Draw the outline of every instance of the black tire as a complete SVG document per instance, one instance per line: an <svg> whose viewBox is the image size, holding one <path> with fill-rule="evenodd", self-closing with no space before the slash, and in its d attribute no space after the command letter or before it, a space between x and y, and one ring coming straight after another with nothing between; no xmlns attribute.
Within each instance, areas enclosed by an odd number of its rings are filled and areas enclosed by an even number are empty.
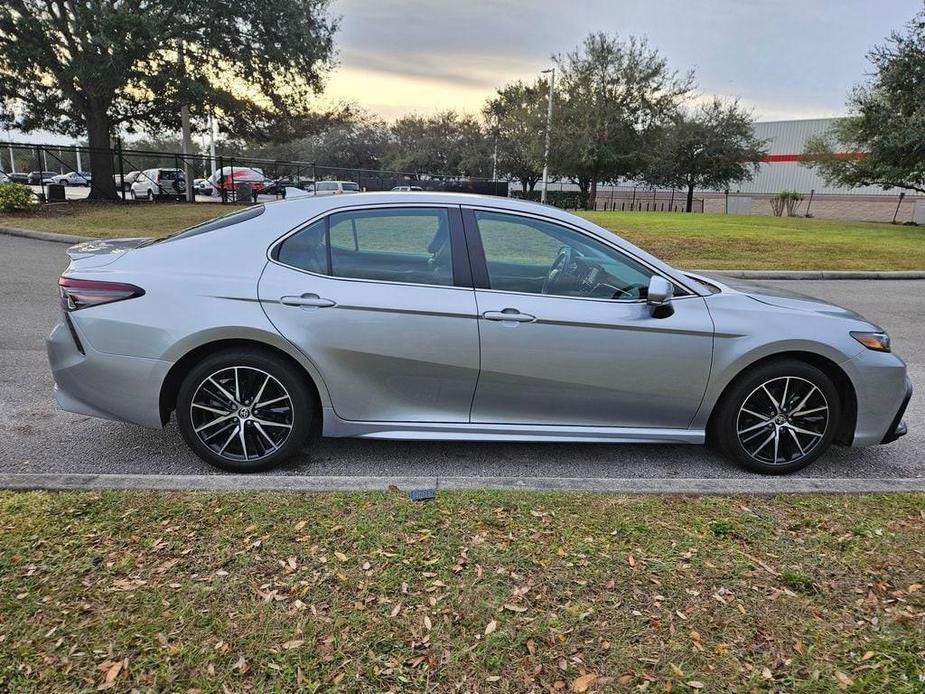
<svg viewBox="0 0 925 694"><path fill-rule="evenodd" d="M841 414L841 401L835 385L825 373L810 364L792 359L782 359L763 364L748 370L735 379L724 394L711 420L710 442L723 454L746 469L765 474L786 474L804 468L824 454L831 445ZM804 397L809 398L801 405Z"/></svg>
<svg viewBox="0 0 925 694"><path fill-rule="evenodd" d="M176 414L181 433L192 450L207 463L226 471L240 473L260 472L272 468L301 451L310 435L317 412L315 402L304 374L284 359L266 350L228 349L209 356L191 370L181 384L177 399ZM231 370L241 386L238 393L226 388L227 395L240 395L241 402L225 397L215 385L230 384ZM246 400L256 392L262 401L277 399L274 407L249 410L255 403ZM226 445L224 452L216 450L223 441ZM209 417L216 418L216 425L208 425ZM242 426L244 430L243 440L237 428ZM270 377L262 388L263 376ZM217 421L219 417L224 417L227 421ZM278 446L270 450L272 443Z"/></svg>

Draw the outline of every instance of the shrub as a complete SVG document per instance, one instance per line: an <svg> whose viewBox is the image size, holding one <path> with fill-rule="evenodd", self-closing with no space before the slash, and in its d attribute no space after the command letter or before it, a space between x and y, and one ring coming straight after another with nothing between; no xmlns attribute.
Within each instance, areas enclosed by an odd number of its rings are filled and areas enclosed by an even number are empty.
<svg viewBox="0 0 925 694"><path fill-rule="evenodd" d="M587 207L587 196L583 196L579 191L547 191L547 203L554 206L564 209L583 209ZM537 189L533 191L511 190L511 197L521 199L536 201L540 201L541 197L541 191Z"/></svg>
<svg viewBox="0 0 925 694"><path fill-rule="evenodd" d="M31 189L26 185L15 183L2 183L0 186L0 212L16 212L30 210L34 203L34 199Z"/></svg>
<svg viewBox="0 0 925 694"><path fill-rule="evenodd" d="M796 191L783 191L770 199L770 201L774 215L780 217L783 213L785 209L789 218L795 216L796 205L804 199L803 195Z"/></svg>

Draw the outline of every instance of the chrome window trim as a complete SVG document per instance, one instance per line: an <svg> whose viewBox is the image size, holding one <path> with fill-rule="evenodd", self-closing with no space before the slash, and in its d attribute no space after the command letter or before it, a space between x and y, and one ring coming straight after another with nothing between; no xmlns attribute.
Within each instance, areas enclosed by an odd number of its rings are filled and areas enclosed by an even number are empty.
<svg viewBox="0 0 925 694"><path fill-rule="evenodd" d="M643 259L616 245L608 239L602 238L570 223L556 218L530 212L485 206L473 205L461 205L461 209L468 209L474 211L481 211L498 214L505 214L535 219L539 221L563 227L604 245L621 255L629 258L650 270L655 275L662 277L674 285L682 287L686 292L695 296L701 295L691 287L674 277L668 276ZM536 294L520 292L510 292L512 293L536 296ZM604 301L618 301L625 302L630 300L605 299ZM675 299L686 298L679 296ZM582 297L570 297L574 298L584 298Z"/></svg>

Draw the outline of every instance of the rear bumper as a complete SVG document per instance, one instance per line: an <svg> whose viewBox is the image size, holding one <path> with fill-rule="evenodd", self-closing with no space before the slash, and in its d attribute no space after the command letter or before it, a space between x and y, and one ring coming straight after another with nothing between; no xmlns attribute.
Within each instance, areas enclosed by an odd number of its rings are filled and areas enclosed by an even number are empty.
<svg viewBox="0 0 925 694"><path fill-rule="evenodd" d="M61 409L75 413L127 422L155 428L162 428L159 403L161 385L172 364L164 361L105 353L95 351L72 324L73 333L63 321L56 326L46 341L49 362L55 383L55 399Z"/></svg>
<svg viewBox="0 0 925 694"><path fill-rule="evenodd" d="M880 443L888 444L907 434L908 429L903 417L912 395L913 387L910 379L906 377L906 393L902 402L886 434Z"/></svg>

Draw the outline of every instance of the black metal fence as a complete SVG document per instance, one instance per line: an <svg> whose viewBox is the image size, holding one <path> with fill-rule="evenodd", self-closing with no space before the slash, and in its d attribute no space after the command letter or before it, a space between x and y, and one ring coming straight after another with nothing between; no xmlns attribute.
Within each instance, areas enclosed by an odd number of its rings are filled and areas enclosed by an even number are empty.
<svg viewBox="0 0 925 694"><path fill-rule="evenodd" d="M0 156L0 160L10 160L9 170L26 174L40 200L47 201L52 176L75 172L63 185L81 186L107 193L112 189L94 180L90 172L90 154L109 156L114 174L113 180L118 196L127 201L138 197L169 198L185 198L187 188L192 188L194 201L244 202L247 196L269 195L283 197L288 186L312 192L317 182L333 180L352 183L361 191L381 191L401 187L431 191L467 192L500 196L508 196L509 182L475 178L451 177L432 174L328 166L314 162L257 158L239 155L220 155L213 158L207 155L139 150L119 146L103 150L80 146L64 146L41 144L8 143L3 145L9 156ZM182 171L185 185L176 184L176 171Z"/></svg>

